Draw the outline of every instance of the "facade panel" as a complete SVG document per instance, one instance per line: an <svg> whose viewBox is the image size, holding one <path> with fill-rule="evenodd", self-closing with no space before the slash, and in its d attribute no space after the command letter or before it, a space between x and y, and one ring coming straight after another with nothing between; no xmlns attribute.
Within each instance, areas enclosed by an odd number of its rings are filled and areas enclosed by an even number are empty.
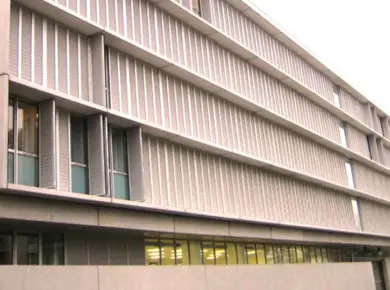
<svg viewBox="0 0 390 290"><path fill-rule="evenodd" d="M361 215L364 231L368 232L373 233L388 235L390 234L390 232L387 221L389 220L390 214L390 210L388 206L373 202L369 201L361 201L360 204Z"/></svg>
<svg viewBox="0 0 390 290"><path fill-rule="evenodd" d="M357 162L354 162L354 175L355 179L356 189L360 190L364 192L368 192L374 196L380 198L384 199L389 200L390 196L388 189L390 185L390 180L388 176L367 167Z"/></svg>
<svg viewBox="0 0 390 290"><path fill-rule="evenodd" d="M169 205L188 210L194 210L212 214L224 214L257 220L263 220L296 224L308 224L323 227L351 230L355 230L355 223L351 205L350 197L333 191L317 187L247 165L234 162L230 160L183 147L150 137L144 137L144 152L148 155L144 157L145 190L146 202L155 205ZM167 165L172 164L180 170L167 171ZM167 177L168 173L174 175L173 179ZM169 189L167 185L167 180L171 180L175 183L169 183ZM173 154L168 154L169 150Z"/></svg>
<svg viewBox="0 0 390 290"><path fill-rule="evenodd" d="M348 141L348 147L352 150L365 157L370 158L370 150L367 135L355 128L349 125L348 124L346 132Z"/></svg>

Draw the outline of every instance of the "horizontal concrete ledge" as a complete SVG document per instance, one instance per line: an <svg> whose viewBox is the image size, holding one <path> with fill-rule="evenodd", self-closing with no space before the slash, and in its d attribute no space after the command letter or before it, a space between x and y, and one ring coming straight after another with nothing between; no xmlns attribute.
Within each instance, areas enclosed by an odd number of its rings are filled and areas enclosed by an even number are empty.
<svg viewBox="0 0 390 290"><path fill-rule="evenodd" d="M48 189L9 184L7 189L0 190L0 219L54 223L84 226L114 228L123 230L142 231L180 235L192 235L197 234L205 236L271 240L278 240L317 243L354 244L380 246L390 246L390 235L351 231L342 229L328 228L307 224L294 224L281 221L272 221L247 217L222 214L212 214L204 212L155 205L133 201L128 201L106 197L64 192Z"/></svg>
<svg viewBox="0 0 390 290"><path fill-rule="evenodd" d="M390 200L376 197L371 194L333 183L329 181L273 163L273 162L260 158L256 158L234 150L230 148L223 147L197 139L191 137L162 127L137 118L134 118L116 111L59 92L18 78L10 75L10 92L37 100L54 98L57 106L70 111L88 115L89 114L99 113L106 114L109 122L120 127L130 127L139 124L142 126L143 132L158 137L189 147L228 158L240 162L269 170L310 183L354 196L360 197L380 203L385 204L390 204ZM387 168L352 151L299 126L292 122L287 120L272 112L264 110L264 116L285 127L296 130L300 134L307 137L316 142L326 146L348 157L359 161L380 172L390 175L390 169Z"/></svg>
<svg viewBox="0 0 390 290"><path fill-rule="evenodd" d="M256 111L267 110L238 94L234 93L202 76L181 66L166 58L158 55L154 52L132 41L121 36L105 27L100 26L73 12L60 5L47 0L32 0L27 2L22 0L17 1L44 15L57 15L56 19L70 27L89 35L99 32L105 34L105 42L115 48L130 54L137 58L165 71L179 78L187 81L199 87L212 92L234 103L251 111ZM354 118L315 93L301 83L268 62L242 46L220 31L209 23L184 8L175 2L170 0L162 1L156 0L156 4L192 26L207 35L212 34L213 39L218 42L219 39L221 45L229 49L233 46L236 53L245 59L252 59L251 63L270 74L295 90L304 95L319 105L325 108L340 118L340 120L347 122L367 134L372 134L383 140L384 144L390 147L390 141L374 130Z"/></svg>
<svg viewBox="0 0 390 290"><path fill-rule="evenodd" d="M127 289L140 290L158 289L163 290L235 290L239 289L254 290L262 289L285 290L312 290L314 286L316 290L343 290L347 289L362 290L375 290L375 282L371 263L365 263L294 264L278 265L195 266L162 266L158 267L146 266L0 266L0 288L16 290L108 290L123 290Z"/></svg>

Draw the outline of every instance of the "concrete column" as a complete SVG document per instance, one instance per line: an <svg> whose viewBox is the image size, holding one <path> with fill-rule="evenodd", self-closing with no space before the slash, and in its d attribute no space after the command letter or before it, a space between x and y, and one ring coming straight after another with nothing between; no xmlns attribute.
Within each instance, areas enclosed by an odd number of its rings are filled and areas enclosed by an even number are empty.
<svg viewBox="0 0 390 290"><path fill-rule="evenodd" d="M378 149L377 145L376 138L374 135L370 135L369 137L368 135L369 150L370 148L371 156L372 160L379 162L379 156Z"/></svg>
<svg viewBox="0 0 390 290"><path fill-rule="evenodd" d="M9 80L8 75L4 74L0 76L0 188L5 188L7 185L7 161L8 151L7 153L8 145L8 113L9 87L8 89L9 84Z"/></svg>

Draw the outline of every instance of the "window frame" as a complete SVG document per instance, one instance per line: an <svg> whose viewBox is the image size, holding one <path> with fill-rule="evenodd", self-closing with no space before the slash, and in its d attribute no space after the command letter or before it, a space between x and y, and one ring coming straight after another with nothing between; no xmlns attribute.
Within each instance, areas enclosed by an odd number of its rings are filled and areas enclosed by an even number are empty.
<svg viewBox="0 0 390 290"><path fill-rule="evenodd" d="M10 106L10 102L12 99L13 128L12 126L13 143L12 141L13 148L8 147L9 144L7 140L7 154L12 154L13 164L12 173L13 171L12 181L9 180L9 176L7 176L7 182L14 184L24 185L19 182L19 156L30 157L36 159L37 165L36 171L38 175L37 178L37 183L34 185L25 185L29 186L40 187L40 177L39 179L40 171L39 157L40 147L39 136L40 132L39 129L40 125L39 110L39 104L22 99L16 95L9 94L8 99L8 107ZM19 124L18 111L20 103L24 103L28 106L35 107L37 116L36 120L37 124L36 131L36 145L35 143L37 153L33 153L19 150L19 137L18 130ZM8 169L8 163L7 166Z"/></svg>

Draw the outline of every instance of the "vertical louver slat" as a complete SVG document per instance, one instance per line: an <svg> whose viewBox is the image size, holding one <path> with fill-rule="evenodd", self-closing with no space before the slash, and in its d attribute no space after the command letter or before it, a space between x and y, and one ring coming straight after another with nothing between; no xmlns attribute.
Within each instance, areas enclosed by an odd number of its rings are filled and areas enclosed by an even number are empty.
<svg viewBox="0 0 390 290"><path fill-rule="evenodd" d="M70 191L70 146L69 148L70 142L70 132L69 113L62 111L57 111L57 134L56 138L58 141L58 153L56 157L58 158L58 177L57 188L61 191Z"/></svg>
<svg viewBox="0 0 390 290"><path fill-rule="evenodd" d="M56 188L57 163L56 157L57 153L56 146L56 115L55 100L49 100L40 103L39 108L39 152L39 165L40 169L39 174L40 174L39 183L41 187L50 188Z"/></svg>
<svg viewBox="0 0 390 290"><path fill-rule="evenodd" d="M19 14L19 7L15 5L11 5L10 26L10 34L9 63L9 73L15 76L18 76L18 69L20 61L21 61L18 56L19 38L19 27L20 23Z"/></svg>
<svg viewBox="0 0 390 290"><path fill-rule="evenodd" d="M87 37L79 35L79 48L78 65L80 68L79 74L80 73L81 98L85 100L90 100L90 91L93 92L93 87L90 88L89 74L88 53L89 46ZM93 85L97 85L99 84L95 84Z"/></svg>
<svg viewBox="0 0 390 290"><path fill-rule="evenodd" d="M31 68L32 46L31 48L32 42L32 13L25 9L21 9L22 13L22 18L21 43L19 49L21 52L21 77L29 81L31 80Z"/></svg>
<svg viewBox="0 0 390 290"><path fill-rule="evenodd" d="M34 24L34 34L33 36L35 40L34 41L34 69L33 67L34 75L34 82L39 84L42 85L43 83L43 57L44 59L43 50L43 18L36 14L34 15L35 20L33 26Z"/></svg>
<svg viewBox="0 0 390 290"><path fill-rule="evenodd" d="M105 169L104 146L105 148L104 141L103 117L100 113L99 115L88 116L88 161L90 192L90 194L95 195L102 195L106 194L105 189L106 189L105 178L106 176Z"/></svg>
<svg viewBox="0 0 390 290"><path fill-rule="evenodd" d="M55 81L58 83L58 87L55 88L64 93L68 93L67 88L68 79L67 64L68 59L67 46L68 46L67 39L67 29L62 26L55 24L55 29L57 37L57 42L58 44L56 54L57 52L56 67L57 65L58 75L58 79Z"/></svg>
<svg viewBox="0 0 390 290"><path fill-rule="evenodd" d="M148 157L146 155L144 160L145 149L143 149L142 130L139 126L131 128L127 130L127 150L129 170L130 192L130 199L137 201L145 201L144 168L144 163ZM154 166L152 163L148 166ZM151 168L148 169L151 170ZM153 192L150 193L153 194Z"/></svg>
<svg viewBox="0 0 390 290"><path fill-rule="evenodd" d="M104 54L104 36L100 34L97 34L90 37L91 42L92 64L92 73L93 97L93 101L96 105L106 106L105 83L105 77Z"/></svg>
<svg viewBox="0 0 390 290"><path fill-rule="evenodd" d="M78 34L74 33L73 31L69 31L69 53L68 57L69 67L69 73L70 89L69 94L75 97L79 97L79 85L80 87L79 80L79 73L80 75L78 62L79 52Z"/></svg>

